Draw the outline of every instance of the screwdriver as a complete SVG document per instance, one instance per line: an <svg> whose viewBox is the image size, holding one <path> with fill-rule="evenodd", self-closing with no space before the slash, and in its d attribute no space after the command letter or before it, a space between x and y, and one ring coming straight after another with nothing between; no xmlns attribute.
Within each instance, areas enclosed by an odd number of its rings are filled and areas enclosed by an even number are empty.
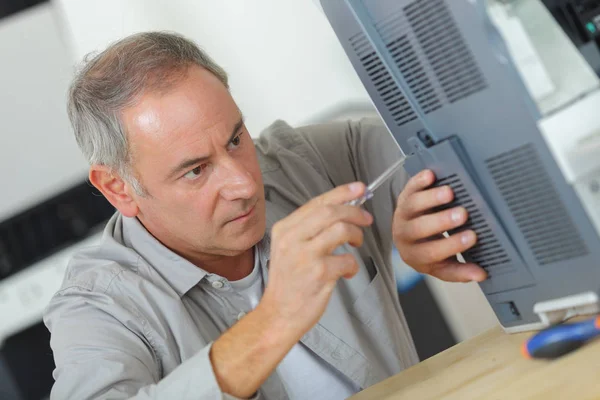
<svg viewBox="0 0 600 400"><path fill-rule="evenodd" d="M595 317L582 322L561 324L549 327L539 332L524 342L521 349L522 354L526 358L554 359L571 352L577 349L595 337L600 336L600 317Z"/></svg>
<svg viewBox="0 0 600 400"><path fill-rule="evenodd" d="M347 203L349 205L356 206L360 206L373 197L375 190L379 188L383 183L391 177L399 170L402 168L406 160L406 156L403 156L399 159L378 177L368 185L366 191L364 195L358 198Z"/></svg>

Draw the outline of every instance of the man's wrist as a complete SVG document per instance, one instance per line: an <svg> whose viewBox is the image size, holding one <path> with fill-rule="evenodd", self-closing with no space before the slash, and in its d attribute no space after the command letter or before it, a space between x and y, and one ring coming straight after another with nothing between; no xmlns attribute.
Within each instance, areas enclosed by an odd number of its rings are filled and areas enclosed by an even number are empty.
<svg viewBox="0 0 600 400"><path fill-rule="evenodd" d="M217 382L223 392L241 398L250 398L257 390L301 337L302 333L295 329L288 319L282 317L268 301L261 303L252 311L214 342L210 356Z"/></svg>
<svg viewBox="0 0 600 400"><path fill-rule="evenodd" d="M262 323L265 328L264 334L260 336L264 339L264 345L270 348L290 348L299 341L304 333L300 328L296 326L290 318L284 316L268 301L262 300L253 312Z"/></svg>

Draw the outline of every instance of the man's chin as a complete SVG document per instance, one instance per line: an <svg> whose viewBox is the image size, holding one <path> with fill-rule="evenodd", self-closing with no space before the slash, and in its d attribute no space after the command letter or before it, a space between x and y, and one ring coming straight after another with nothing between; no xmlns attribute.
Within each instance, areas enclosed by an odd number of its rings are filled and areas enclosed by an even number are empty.
<svg viewBox="0 0 600 400"><path fill-rule="evenodd" d="M264 225L261 227L257 226L253 226L252 229L248 229L243 232L239 234L233 234L227 235L228 237L224 239L224 244L232 250L242 252L247 250L251 248L260 242L263 238L265 233L265 229Z"/></svg>

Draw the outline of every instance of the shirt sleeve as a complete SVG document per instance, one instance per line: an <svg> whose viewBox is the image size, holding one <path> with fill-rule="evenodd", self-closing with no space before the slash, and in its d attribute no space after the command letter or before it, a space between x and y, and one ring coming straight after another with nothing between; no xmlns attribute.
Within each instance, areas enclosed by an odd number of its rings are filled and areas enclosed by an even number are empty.
<svg viewBox="0 0 600 400"><path fill-rule="evenodd" d="M57 293L45 311L44 321L51 333L51 344L56 366L53 374L55 381L51 394L51 400L78 399L145 399L202 399L219 399L232 400L237 398L222 392L216 380L210 359L211 343L183 363L165 377L161 376L160 364L147 339L103 309L96 306L99 302L115 302L104 294L91 292L78 288L70 288ZM125 312L110 304L116 312Z"/></svg>
<svg viewBox="0 0 600 400"><path fill-rule="evenodd" d="M358 121L352 121L328 123L299 128L298 131L317 155L328 177L335 186L357 181L361 181L368 185L403 155L401 150L381 120L377 118L364 118ZM398 196L410 177L403 168L388 180L374 193L374 197L363 206L374 216L374 228L385 253L391 251L392 242L392 221Z"/></svg>

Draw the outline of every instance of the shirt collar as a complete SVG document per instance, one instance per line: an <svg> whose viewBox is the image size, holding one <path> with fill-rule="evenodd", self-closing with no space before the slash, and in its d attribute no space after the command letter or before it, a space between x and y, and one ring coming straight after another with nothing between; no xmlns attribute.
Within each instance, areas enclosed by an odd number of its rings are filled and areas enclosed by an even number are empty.
<svg viewBox="0 0 600 400"><path fill-rule="evenodd" d="M130 218L121 216L123 228L123 240L126 245L134 250L177 292L180 297L184 295L206 277L211 274L182 257L166 247L146 230L137 218ZM270 256L270 238L266 235L257 246L260 263L263 267L267 264Z"/></svg>
<svg viewBox="0 0 600 400"><path fill-rule="evenodd" d="M266 266L267 266L270 259L270 236L267 232L261 241L257 244L257 248L260 262L261 265Z"/></svg>

